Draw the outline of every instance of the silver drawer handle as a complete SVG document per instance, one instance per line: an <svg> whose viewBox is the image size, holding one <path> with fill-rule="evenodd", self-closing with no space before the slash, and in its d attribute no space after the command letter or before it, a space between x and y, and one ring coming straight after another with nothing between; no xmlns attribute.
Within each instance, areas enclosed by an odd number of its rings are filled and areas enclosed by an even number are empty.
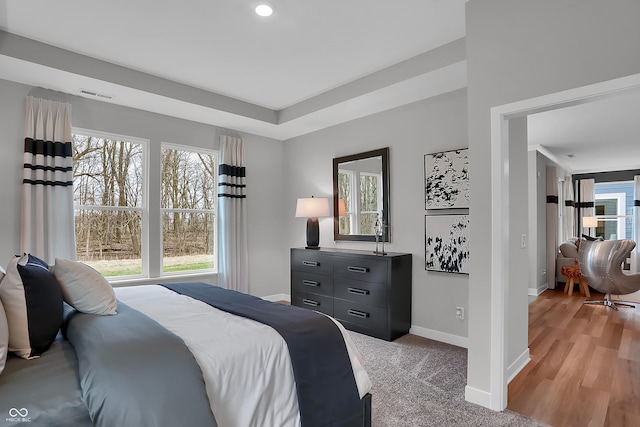
<svg viewBox="0 0 640 427"><path fill-rule="evenodd" d="M351 266L347 266L347 270L350 272L363 273L367 273L369 270L369 268L365 267Z"/></svg>
<svg viewBox="0 0 640 427"><path fill-rule="evenodd" d="M309 280L302 279L302 283L307 286L318 287L320 284L320 282Z"/></svg>
<svg viewBox="0 0 640 427"><path fill-rule="evenodd" d="M363 295L367 295L371 292L368 290L348 287L348 292L352 294Z"/></svg>
<svg viewBox="0 0 640 427"><path fill-rule="evenodd" d="M356 310L349 309L348 312L349 315L356 317L363 318L367 318L369 317L369 313L363 312Z"/></svg>
<svg viewBox="0 0 640 427"><path fill-rule="evenodd" d="M302 261L302 264L306 266L309 266L316 267L320 266L320 263L316 261Z"/></svg>
<svg viewBox="0 0 640 427"><path fill-rule="evenodd" d="M303 304L316 307L320 305L320 303L316 301L308 299L304 299L302 300Z"/></svg>

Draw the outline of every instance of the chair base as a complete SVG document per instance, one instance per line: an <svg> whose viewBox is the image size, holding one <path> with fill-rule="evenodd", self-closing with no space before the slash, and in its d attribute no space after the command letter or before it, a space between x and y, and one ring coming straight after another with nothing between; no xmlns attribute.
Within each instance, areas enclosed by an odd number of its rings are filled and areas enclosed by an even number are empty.
<svg viewBox="0 0 640 427"><path fill-rule="evenodd" d="M618 310L618 306L626 307L635 308L637 303L626 301L620 301L616 300L614 301L610 299L610 294L606 294L604 300L586 301L585 300L584 304L601 304L607 307L614 308L612 309Z"/></svg>

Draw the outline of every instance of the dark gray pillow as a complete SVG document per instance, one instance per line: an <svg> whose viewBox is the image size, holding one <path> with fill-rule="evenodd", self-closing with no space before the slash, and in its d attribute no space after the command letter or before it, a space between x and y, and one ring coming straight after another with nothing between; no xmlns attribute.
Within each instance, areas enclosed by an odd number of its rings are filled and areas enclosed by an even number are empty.
<svg viewBox="0 0 640 427"><path fill-rule="evenodd" d="M46 262L30 254L26 254L20 257L13 258L8 265L6 275L0 283L0 298L5 309L9 331L9 350L15 353L19 356L27 359L37 357L50 348L59 330L62 322L63 302L62 292L54 275L49 270Z"/></svg>

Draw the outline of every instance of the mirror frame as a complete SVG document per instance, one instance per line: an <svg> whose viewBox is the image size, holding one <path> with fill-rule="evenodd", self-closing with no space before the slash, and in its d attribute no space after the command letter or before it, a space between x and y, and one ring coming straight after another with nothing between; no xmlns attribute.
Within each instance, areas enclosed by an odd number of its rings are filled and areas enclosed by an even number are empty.
<svg viewBox="0 0 640 427"><path fill-rule="evenodd" d="M368 241L375 242L375 235L347 235L339 234L339 205L338 182L338 175L339 165L343 163L375 157L381 156L382 160L382 218L387 226L382 239L386 242L390 242L389 199L390 192L389 177L389 147L383 148L355 154L336 158L333 159L333 207L334 229L334 240L355 241Z"/></svg>

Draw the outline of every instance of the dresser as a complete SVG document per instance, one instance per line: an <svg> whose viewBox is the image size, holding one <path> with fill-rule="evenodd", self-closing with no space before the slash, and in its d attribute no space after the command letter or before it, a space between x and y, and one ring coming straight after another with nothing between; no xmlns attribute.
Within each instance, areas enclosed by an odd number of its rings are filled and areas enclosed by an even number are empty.
<svg viewBox="0 0 640 427"><path fill-rule="evenodd" d="M302 248L291 248L291 304L297 306L316 310L335 317L348 329L379 338L391 341L409 332L411 324L412 255L401 253L389 253L383 256L376 255L371 251L363 251L329 248L317 250L310 250Z"/></svg>

